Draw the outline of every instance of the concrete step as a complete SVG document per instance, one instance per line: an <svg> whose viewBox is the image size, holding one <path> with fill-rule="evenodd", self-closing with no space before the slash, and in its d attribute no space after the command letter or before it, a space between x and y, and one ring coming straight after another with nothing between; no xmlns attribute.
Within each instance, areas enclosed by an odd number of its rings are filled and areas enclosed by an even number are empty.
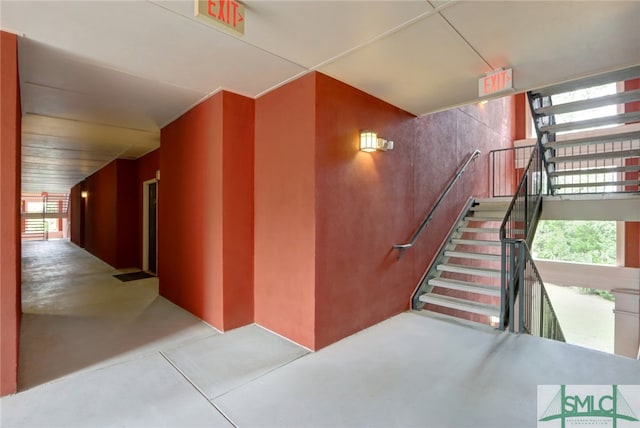
<svg viewBox="0 0 640 428"><path fill-rule="evenodd" d="M604 126L617 124L630 123L640 121L640 111L636 111L609 116L572 122L541 126L540 129L541 132L555 133L579 130L588 128Z"/></svg>
<svg viewBox="0 0 640 428"><path fill-rule="evenodd" d="M486 215L479 216L473 215L475 216L466 216L463 221L470 222L502 222L504 218L505 214L506 213L502 213L502 216L498 217L494 216L495 217L485 216Z"/></svg>
<svg viewBox="0 0 640 428"><path fill-rule="evenodd" d="M496 269L476 267L472 267L463 265L445 263L443 264L438 264L436 268L438 271L471 275L479 276L496 278L500 278L501 274L500 269Z"/></svg>
<svg viewBox="0 0 640 428"><path fill-rule="evenodd" d="M606 106L621 104L638 101L640 100L640 89L617 93L589 99L542 107L535 110L535 114L550 115L562 114Z"/></svg>
<svg viewBox="0 0 640 428"><path fill-rule="evenodd" d="M462 291L491 296L500 297L500 288L496 286L492 286L470 282L443 278L433 278L428 281L429 285L455 290Z"/></svg>
<svg viewBox="0 0 640 428"><path fill-rule="evenodd" d="M493 203L502 204L506 204L506 205L510 204L512 197L508 197L504 196L506 197L499 197L479 198L475 198L475 203L478 204Z"/></svg>
<svg viewBox="0 0 640 428"><path fill-rule="evenodd" d="M465 233L499 233L499 228L485 228L463 227L458 227L457 231Z"/></svg>
<svg viewBox="0 0 640 428"><path fill-rule="evenodd" d="M479 303L457 298L430 293L421 295L418 299L422 302L464 311L483 315L499 317L500 315L500 311L499 307L491 305Z"/></svg>
<svg viewBox="0 0 640 428"><path fill-rule="evenodd" d="M582 188L595 187L618 186L636 186L640 185L640 180L618 180L620 181L600 182L572 183L565 183L561 184L557 183L554 183L554 187L559 188Z"/></svg>
<svg viewBox="0 0 640 428"><path fill-rule="evenodd" d="M586 169L574 169L558 170L550 174L551 178L562 176L591 175L596 174L610 173L627 172L635 172L640 171L640 164L636 165L631 165L611 167L596 168Z"/></svg>
<svg viewBox="0 0 640 428"><path fill-rule="evenodd" d="M478 205L475 205L470 208L470 211L477 212L483 212L487 211L498 212L503 212L507 210L510 202L488 202L486 203L482 203Z"/></svg>
<svg viewBox="0 0 640 428"><path fill-rule="evenodd" d="M555 156L550 158L548 162L558 163L579 162L584 161L606 159L615 159L635 157L640 156L640 149L627 150L606 152L592 153L566 156Z"/></svg>
<svg viewBox="0 0 640 428"><path fill-rule="evenodd" d="M411 311L417 315L437 319L441 321L476 329L483 330L487 332L495 332L497 327L494 327L488 324L473 321L459 318L453 316L440 313L432 311L424 310L418 311Z"/></svg>
<svg viewBox="0 0 640 428"><path fill-rule="evenodd" d="M445 257L451 257L467 259L481 260L498 262L501 260L501 256L496 254L477 253L473 252L451 251L445 251L444 254Z"/></svg>
<svg viewBox="0 0 640 428"><path fill-rule="evenodd" d="M594 144L635 140L640 138L640 131L633 132L629 132L625 133L596 136L556 141L543 144L546 149L552 148L555 149L573 147Z"/></svg>
<svg viewBox="0 0 640 428"><path fill-rule="evenodd" d="M500 246L501 242L498 240L494 241L488 240L475 240L465 239L453 238L452 240L451 238L451 243L458 245L464 245L487 246Z"/></svg>

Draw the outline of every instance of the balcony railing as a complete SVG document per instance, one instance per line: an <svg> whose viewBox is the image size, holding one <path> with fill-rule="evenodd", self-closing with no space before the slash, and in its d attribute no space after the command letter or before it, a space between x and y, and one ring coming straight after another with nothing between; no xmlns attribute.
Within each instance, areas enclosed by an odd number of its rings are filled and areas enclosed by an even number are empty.
<svg viewBox="0 0 640 428"><path fill-rule="evenodd" d="M490 166L489 170L491 186L491 193L492 197L511 197L515 194L516 186L521 180L526 166L531 156L531 153L535 145L527 145L529 146L516 147L503 149L493 150L489 153Z"/></svg>

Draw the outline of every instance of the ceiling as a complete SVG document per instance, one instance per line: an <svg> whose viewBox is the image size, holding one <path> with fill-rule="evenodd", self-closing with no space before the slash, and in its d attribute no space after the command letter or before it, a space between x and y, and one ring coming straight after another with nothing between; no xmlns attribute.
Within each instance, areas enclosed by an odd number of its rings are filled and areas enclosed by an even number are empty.
<svg viewBox="0 0 640 428"><path fill-rule="evenodd" d="M522 1L319 1L245 1L245 35L237 36L194 18L194 1L23 1L0 1L0 27L19 35L19 62L23 116L23 190L29 192L63 192L115 158L135 159L159 146L159 130L208 96L222 89L255 98L312 70L318 70L413 113L420 115L478 101L478 78L500 67L513 67L514 88L518 92L589 75L640 64L640 1L558 1L554 2Z"/></svg>

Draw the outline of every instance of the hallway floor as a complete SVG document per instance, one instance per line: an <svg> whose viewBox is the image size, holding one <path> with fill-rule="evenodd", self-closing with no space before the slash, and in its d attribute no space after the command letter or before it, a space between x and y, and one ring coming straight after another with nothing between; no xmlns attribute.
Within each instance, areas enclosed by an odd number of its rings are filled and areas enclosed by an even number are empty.
<svg viewBox="0 0 640 428"><path fill-rule="evenodd" d="M412 312L406 312L314 353L253 324L222 334L158 295L157 278L122 283L112 276L118 272L67 241L23 243L23 314L20 355L20 393L0 399L0 425L4 427L233 427L494 427L535 426L542 404L536 404L537 385L576 384L640 384L640 362L542 339L478 329ZM627 397L631 403L640 406L640 397Z"/></svg>

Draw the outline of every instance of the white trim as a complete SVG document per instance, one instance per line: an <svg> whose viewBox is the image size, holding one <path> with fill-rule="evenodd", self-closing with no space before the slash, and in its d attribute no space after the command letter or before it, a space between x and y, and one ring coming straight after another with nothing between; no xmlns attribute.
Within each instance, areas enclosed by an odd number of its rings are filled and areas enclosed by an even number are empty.
<svg viewBox="0 0 640 428"><path fill-rule="evenodd" d="M148 224L149 204L148 197L149 199L149 185L155 183L156 185L156 198L158 193L157 185L158 181L154 178L143 182L143 208L142 229L143 233L142 240L142 267L143 271L148 271L149 268L148 264L149 242ZM156 241L157 239L157 203L156 205ZM156 272L158 270L156 261ZM157 261L157 250L156 252L156 259Z"/></svg>
<svg viewBox="0 0 640 428"><path fill-rule="evenodd" d="M562 286L571 286L607 290L616 293L620 293L620 289L624 288L635 291L640 287L640 269L582 263L553 261L549 260L534 259L543 281Z"/></svg>

